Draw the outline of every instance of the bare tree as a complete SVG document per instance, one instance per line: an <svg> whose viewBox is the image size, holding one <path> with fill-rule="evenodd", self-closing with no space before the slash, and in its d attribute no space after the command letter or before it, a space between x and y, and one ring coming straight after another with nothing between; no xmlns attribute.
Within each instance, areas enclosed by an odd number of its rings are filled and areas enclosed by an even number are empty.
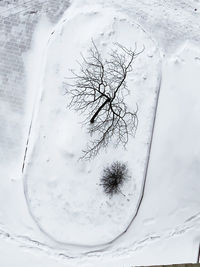
<svg viewBox="0 0 200 267"><path fill-rule="evenodd" d="M134 135L138 124L137 109L133 112L129 111L127 105L124 101L125 98L129 93L126 81L128 73L132 71L132 64L134 60L144 49L136 54L136 44L134 50L126 48L118 43L115 44L115 49L112 49L109 54L109 59L105 60L104 61L94 42L92 40L92 46L89 50L89 55L86 59L82 54L82 63L79 62L80 70L79 74L72 70L73 77L71 77L72 81L67 91L71 96L69 107L77 111L85 114L85 118L84 123L88 124L88 131L93 139L88 143L86 148L83 152L82 158L90 159L98 154L101 148L106 148L112 139L115 146L122 144L125 148L130 135Z"/></svg>
<svg viewBox="0 0 200 267"><path fill-rule="evenodd" d="M125 196L121 191L121 189L124 183L129 179L129 174L127 164L117 161L115 162L114 162L109 166L103 169L103 171L101 179L101 184L99 185L103 186L103 189L106 195L108 195L112 197L113 195L121 193L124 197Z"/></svg>

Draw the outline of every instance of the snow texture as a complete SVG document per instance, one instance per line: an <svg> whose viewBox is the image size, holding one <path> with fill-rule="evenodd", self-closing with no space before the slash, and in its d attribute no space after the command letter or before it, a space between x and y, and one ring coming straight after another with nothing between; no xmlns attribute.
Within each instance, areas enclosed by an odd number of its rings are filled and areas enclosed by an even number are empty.
<svg viewBox="0 0 200 267"><path fill-rule="evenodd" d="M129 1L114 0L104 1L74 0L59 21L50 22L45 16L41 16L34 32L30 50L22 57L26 72L26 80L27 94L23 101L26 109L15 117L13 110L9 108L5 97L1 110L6 129L14 129L8 132L9 140L19 140L13 143L12 156L10 143L1 145L0 155L3 160L0 166L1 175L0 188L0 261L5 267L14 265L27 266L94 266L128 266L192 262L196 262L199 244L200 215L199 208L199 173L200 149L198 140L200 127L198 118L200 105L199 90L200 56L199 41L200 2L195 0L185 1L173 1L155 0ZM105 57L113 42L117 41L128 47L133 47L136 41L139 50L145 44L145 51L135 60L133 73L128 78L130 94L126 100L129 108L134 110L137 102L139 109L139 125L135 138L129 140L129 144L126 151L120 148L109 147L90 162L77 162L85 143L90 138L79 123L82 118L67 108L68 97L64 90L63 83L69 74L69 68L79 69L76 60L80 60L80 52L86 55L91 42L92 37ZM119 195L109 199L103 193L99 180L103 167L119 159L128 164L131 177L121 190L126 196ZM1 126L1 143L5 138L4 126ZM24 175L19 175L22 169Z"/></svg>
<svg viewBox="0 0 200 267"><path fill-rule="evenodd" d="M26 169L25 186L26 197L30 211L40 228L58 241L67 244L94 245L105 244L120 236L130 223L136 211L145 175L146 162L151 135L157 97L160 81L160 59L159 52L154 43L140 27L132 23L125 17L119 13L116 14L113 10L106 11L83 12L76 14L66 21L65 20L55 29L48 42L48 47L46 48L44 73L42 78L41 95L35 120L38 136L29 142L34 143L33 151L28 160L28 165ZM105 50L109 51L113 44L117 42L127 47L134 47L136 43L139 51L146 47L143 53L137 57L133 65L133 71L128 78L128 87L131 93L127 97L129 108L134 110L137 102L139 109L138 115L139 124L135 138L130 138L126 150L122 147L114 147L110 146L93 159L89 161L80 161L81 152L90 138L80 122L84 116L66 107L68 96L63 89L62 83L71 75L69 69L74 69L79 67L76 61L80 59L80 53L87 54L87 48L91 46L91 39L93 39L98 48L106 54ZM108 199L99 185L102 169L116 160L126 162L130 171L130 178L122 190L125 197L121 194ZM76 31L76 35L72 35L78 25L80 25Z"/></svg>

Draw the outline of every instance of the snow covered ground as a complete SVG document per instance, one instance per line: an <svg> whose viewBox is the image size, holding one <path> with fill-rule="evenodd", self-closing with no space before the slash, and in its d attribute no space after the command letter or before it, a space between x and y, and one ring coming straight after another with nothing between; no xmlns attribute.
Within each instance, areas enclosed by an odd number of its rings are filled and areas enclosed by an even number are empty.
<svg viewBox="0 0 200 267"><path fill-rule="evenodd" d="M30 258L36 265L61 266L65 264L71 266L128 266L172 263L195 262L198 254L200 220L199 203L199 173L200 149L198 140L200 127L198 118L200 103L199 91L200 57L198 28L200 7L198 1L173 1L150 1L151 5L146 1L134 2L108 1L104 3L100 1L74 1L56 26L52 27L46 20L41 21L36 31L34 46L24 58L30 78L27 89L37 91L32 101L34 107L33 118L30 132L23 179L16 179L7 175L7 166L1 172L0 245L2 253L0 260L6 266L12 266L12 262L5 253L19 251L14 257L21 264L26 265ZM137 103L139 107L139 127L135 138L130 141L127 151L110 149L106 154L105 150L94 161L87 163L76 163L84 142L88 137L79 125L77 116L66 108L67 96L63 95L62 81L71 66L76 67L75 61L80 52L86 53L92 37L103 52L115 41L131 46L136 41L139 47L145 44L145 51L135 61L136 70L129 79L129 86L135 88L129 99L130 108ZM99 184L99 177L103 166L117 159L120 154L120 160L128 163L132 177L123 189L127 197L119 196L112 199L106 199ZM30 64L36 57L40 63ZM84 182L79 183L83 176Z"/></svg>
<svg viewBox="0 0 200 267"><path fill-rule="evenodd" d="M32 215L40 227L57 241L68 244L87 245L93 245L106 244L119 236L129 225L136 211L144 181L150 141L152 132L152 125L161 77L159 52L155 45L145 32L137 25L132 24L127 18L111 9L106 12L102 10L78 13L69 9L66 22L64 19L51 36L46 49L44 75L42 70L41 96L36 111L36 116L32 126L34 137L30 136L30 141L33 145L33 152L28 154L28 166L25 165L25 189L28 205ZM92 38L100 51L104 51L105 58L113 44L117 42L127 47L135 46L136 42L139 52L145 45L145 51L136 58L133 67L133 71L128 77L128 88L130 88L130 95L126 97L130 110L136 109L136 102L139 108L138 114L139 124L135 138L130 138L126 150L122 147L115 148L110 145L106 150L101 150L99 155L90 160L78 160L90 137L80 122L84 120L84 116L66 107L69 95L65 93L62 85L71 74L69 70L79 67L76 61L80 59L80 53L86 54ZM105 167L117 160L127 162L131 177L122 190L126 197L121 194L110 198L105 195L100 184L101 173Z"/></svg>

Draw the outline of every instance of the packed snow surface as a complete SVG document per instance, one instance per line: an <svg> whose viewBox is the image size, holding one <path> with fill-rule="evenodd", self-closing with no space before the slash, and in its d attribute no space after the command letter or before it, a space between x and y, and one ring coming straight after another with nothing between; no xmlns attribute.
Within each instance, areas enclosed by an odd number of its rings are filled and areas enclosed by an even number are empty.
<svg viewBox="0 0 200 267"><path fill-rule="evenodd" d="M122 14L111 9L106 11L101 10L97 11L75 13L70 19L62 21L54 31L49 40L44 56L45 66L42 74L41 95L35 120L35 140L31 140L33 144L33 151L30 156L26 170L25 189L28 205L33 217L42 230L54 239L60 242L68 244L94 245L105 244L119 236L129 225L136 211L143 185L149 146L152 130L152 124L155 113L155 109L160 80L160 54L154 43L141 27L133 23ZM126 151L123 147L113 147L111 143L106 150L102 149L98 155L90 160L79 160L87 142L90 138L85 126L79 123L84 120L84 115L70 109L66 107L70 97L66 92L63 83L68 81L68 77L72 76L70 69L77 69L77 73L80 67L76 60L81 61L81 53L87 57L88 48L92 45L92 38L103 57L108 56L109 51L115 43L119 43L128 48L137 49L136 53L145 50L133 61L133 70L128 76L128 88L131 94L124 97L130 110L135 110L138 104L138 115L139 123L135 138L130 136ZM103 169L115 161L126 162L129 169L129 178L122 189L123 194L114 195L111 199L104 193L100 184L100 180Z"/></svg>
<svg viewBox="0 0 200 267"><path fill-rule="evenodd" d="M52 25L44 17L39 24L33 39L32 49L23 57L28 75L27 90L31 91L29 114L33 114L33 119L27 122L28 133L24 131L24 140L28 141L27 153L16 156L16 162L0 163L1 176L0 185L0 261L5 267L13 265L13 261L20 266L45 266L82 266L126 266L193 262L197 260L199 243L200 218L199 179L200 149L198 140L200 133L199 116L200 52L199 47L200 5L199 1L168 1L160 0L124 1L118 0L100 1L74 0L62 18L56 25ZM64 84L70 74L69 69L79 70L80 53L86 55L91 43L92 38L105 58L114 41L133 48L136 42L138 50L145 46L144 52L135 59L133 72L128 76L128 87L131 93L126 98L127 104L131 110L135 109L137 102L139 123L135 138L131 138L126 150L110 146L89 162L77 161L89 137L80 123L82 116L67 108L68 98ZM125 196L119 194L110 199L104 195L102 188L99 184L103 168L116 160L126 162L129 169L130 178L121 190ZM17 157L25 158L24 166L18 163ZM23 167L24 172L21 178L17 175ZM17 173L11 166L18 166Z"/></svg>

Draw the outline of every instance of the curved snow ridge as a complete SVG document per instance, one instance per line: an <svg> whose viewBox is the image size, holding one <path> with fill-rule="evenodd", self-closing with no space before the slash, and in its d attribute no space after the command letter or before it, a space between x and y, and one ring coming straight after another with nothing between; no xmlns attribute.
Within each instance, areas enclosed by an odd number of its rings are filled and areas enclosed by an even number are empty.
<svg viewBox="0 0 200 267"><path fill-rule="evenodd" d="M111 17L116 21L123 23L129 23L132 27L136 27L137 30L143 32L144 36L154 45L152 52L155 54L147 53L147 57L151 58L155 55L157 56L156 61L156 72L152 76L156 75L155 82L156 86L151 90L155 94L152 98L153 104L148 111L150 111L151 117L148 128L148 137L145 137L141 142L143 145L146 144L146 152L144 153L145 157L142 159L143 163L142 171L140 168L140 179L138 178L140 184L137 187L137 194L138 200L134 202L135 207L131 217L128 221L127 225L124 225L121 233L117 233L114 238L114 236L108 239L111 241L100 242L96 245L80 244L77 242L65 242L61 241L51 233L59 230L60 232L58 223L52 232L47 229L48 224L41 224L40 215L36 214L32 206L31 206L35 198L34 197L30 198L29 188L27 182L27 178L29 174L29 169L32 164L31 159L35 152L41 154L37 151L37 147L33 149L32 155L29 151L30 156L28 160L29 164L28 163L25 169L24 184L24 191L29 211L33 219L36 223L40 230L54 241L59 245L64 246L64 245L78 248L82 248L88 251L92 250L90 248L101 250L108 247L121 237L127 231L137 215L143 198L145 186L148 165L155 120L155 116L157 107L160 88L162 78L161 75L162 71L161 66L161 59L158 47L155 43L149 36L138 24L133 22L128 18L121 13L121 18L119 13L112 10L113 16L111 16L111 12L106 13L104 9L105 16L109 18L109 23L111 23L111 27L112 31L108 33L109 36L115 34L112 28L112 23ZM71 20L67 19L63 19L54 30L48 42L48 49L53 39L55 40L57 29L60 36L62 36L65 30L62 27L65 22ZM87 13L81 12L86 18L89 16L97 17L99 13L95 11L91 11L91 13ZM37 208L41 205L41 201L38 200ZM45 96L44 92L41 92L42 95L40 100ZM34 188L35 192L41 188ZM44 210L42 210L41 214L44 215ZM40 195L43 196L44 194L40 192ZM61 231L63 236L63 230ZM80 16L78 15L78 16L80 20ZM148 80L147 77L144 78ZM36 114L38 111L36 109ZM36 183L37 187L39 185ZM70 12L70 9L67 11ZM118 16L120 19L117 19ZM31 141L34 143L34 140Z"/></svg>
<svg viewBox="0 0 200 267"><path fill-rule="evenodd" d="M15 243L21 247L21 248L25 248L32 251L36 250L38 252L44 253L54 257L57 258L64 258L69 260L70 259L76 259L77 257L70 256L66 254L65 255L62 251L58 251L52 247L51 247L44 243L42 243L36 240L31 239L30 237L24 236L19 236L12 233L7 230L3 229L0 229L0 238L5 240L8 241Z"/></svg>
<svg viewBox="0 0 200 267"><path fill-rule="evenodd" d="M128 244L127 243L125 247L119 245L119 247L117 248L113 247L105 251L101 251L97 253L89 252L86 254L92 258L94 258L98 256L105 256L120 257L125 255L128 256L133 256L133 252L144 249L154 243L159 242L163 243L164 242L172 238L180 236L189 232L192 230L198 230L200 227L200 215L198 215L197 214L193 216L193 219L189 218L183 224L178 225L173 228L169 229L167 229L161 232L157 232L150 234L145 235L145 236L140 239Z"/></svg>
<svg viewBox="0 0 200 267"><path fill-rule="evenodd" d="M59 249L52 247L26 236L19 236L15 235L4 229L0 229L0 238L6 240L6 241L15 243L23 249L29 250L32 252L36 251L39 253L45 254L57 260L65 261L75 263L81 263L85 261L94 260L101 257L120 257L125 255L127 256L132 255L132 253L136 251L141 250L146 247L153 243L170 239L176 236L182 235L194 229L196 230L200 229L200 215L199 213L187 219L184 223L179 225L174 228L169 229L165 231L151 234L147 235L125 247L119 247L117 248L113 247L108 250L102 249L103 250L89 251L80 255L76 254L70 256L64 249Z"/></svg>

